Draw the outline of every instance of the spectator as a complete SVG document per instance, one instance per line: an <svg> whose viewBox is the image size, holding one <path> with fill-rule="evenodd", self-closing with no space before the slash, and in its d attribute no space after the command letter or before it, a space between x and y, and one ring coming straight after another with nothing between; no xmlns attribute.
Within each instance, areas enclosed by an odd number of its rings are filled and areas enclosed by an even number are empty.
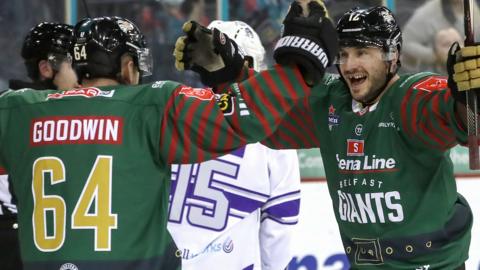
<svg viewBox="0 0 480 270"><path fill-rule="evenodd" d="M435 36L434 45L433 49L434 49L435 58L434 67L433 71L442 75L447 75L447 72L445 64L447 60L449 50L451 46L454 42L458 42L459 44L463 44L463 40L459 32L455 28L452 27L448 28L439 30Z"/></svg>
<svg viewBox="0 0 480 270"><path fill-rule="evenodd" d="M405 25L403 33L404 35L404 46L402 62L405 71L409 72L426 71L431 71L435 70L435 59L434 44L435 36L439 30L453 27L462 35L464 34L463 13L463 0L432 0L427 2L416 10L412 16ZM480 18L480 13L476 1L474 1L474 18Z"/></svg>

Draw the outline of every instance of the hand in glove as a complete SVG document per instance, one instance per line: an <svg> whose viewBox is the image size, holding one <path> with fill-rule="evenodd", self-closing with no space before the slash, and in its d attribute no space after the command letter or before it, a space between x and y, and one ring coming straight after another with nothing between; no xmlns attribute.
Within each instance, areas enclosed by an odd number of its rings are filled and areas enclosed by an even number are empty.
<svg viewBox="0 0 480 270"><path fill-rule="evenodd" d="M291 4L289 11L283 22L284 28L281 39L278 41L274 50L274 57L277 63L282 64L297 64L299 67L307 83L311 85L319 81L323 76L326 68L332 64L338 52L338 38L336 30L328 15L327 11L322 1L318 0L314 0L303 6L299 2L295 1Z"/></svg>
<svg viewBox="0 0 480 270"><path fill-rule="evenodd" d="M466 46L461 48L457 41L450 48L447 61L448 81L448 85L455 100L465 105L466 103L466 98L465 91L477 90L480 89L480 45Z"/></svg>
<svg viewBox="0 0 480 270"><path fill-rule="evenodd" d="M233 81L238 76L242 69L245 61L244 54L235 42L226 35L215 28L211 30L194 21L188 21L183 26L183 31L186 35L178 38L175 45L175 49L173 54L175 57L175 67L180 71L187 69L197 72L200 76L202 83L212 87L224 82Z"/></svg>

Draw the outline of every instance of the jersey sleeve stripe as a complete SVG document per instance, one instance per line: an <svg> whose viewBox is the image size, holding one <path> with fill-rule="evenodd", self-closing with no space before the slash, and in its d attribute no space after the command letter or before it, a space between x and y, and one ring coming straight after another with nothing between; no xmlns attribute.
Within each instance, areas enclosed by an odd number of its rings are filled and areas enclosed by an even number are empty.
<svg viewBox="0 0 480 270"><path fill-rule="evenodd" d="M171 128L172 132L170 140L165 141L163 145L170 145L169 150L168 159L169 163L179 159L179 153L183 152L183 147L180 143L184 142L184 138L180 136L179 128L178 124L179 120L179 116L183 109L185 102L185 98L180 98L178 103L176 107L171 110L173 114L167 116L173 120L168 122L176 124ZM177 95L173 95L172 99L175 100L177 97ZM180 90L177 88L176 92ZM172 103L172 105L176 103Z"/></svg>
<svg viewBox="0 0 480 270"><path fill-rule="evenodd" d="M284 91L281 92L287 92L288 87L284 87L284 85L283 84L275 83L272 77L269 73L268 73L264 75L263 78L270 89L274 89L276 91L280 91L280 89ZM274 94L275 101L281 108L285 108L288 107L287 102L285 99L282 99L275 95Z"/></svg>
<svg viewBox="0 0 480 270"><path fill-rule="evenodd" d="M311 113L308 111L309 107L308 99L304 99L302 102L302 108L306 108L298 113L291 114L294 121L298 126L299 139L303 141L307 147L320 146L318 141L317 136L315 136L313 127L315 126Z"/></svg>
<svg viewBox="0 0 480 270"><path fill-rule="evenodd" d="M254 80L248 79L250 80L245 81L241 84L239 84L239 87L246 102L260 122L261 124L261 128L265 131L262 131L266 134L271 134L272 130L267 120L258 107L258 106L253 105L256 103L252 100L252 98L248 93L248 92L245 87L250 87L254 89L256 91L260 91L258 87L259 87L256 80Z"/></svg>
<svg viewBox="0 0 480 270"><path fill-rule="evenodd" d="M195 133L198 132L202 132L201 130L197 130L193 133L192 130L193 120L195 115L204 113L205 109L201 110L199 106L203 103L209 104L205 102L201 102L192 102L187 105L184 103L182 104L184 108L179 112L185 115L184 118L187 120L178 123L183 123L183 134L182 138L184 143L184 147L181 152L182 157L180 158L184 162L188 162L192 155L196 156L192 153L197 152L196 147L192 147L193 138L197 137ZM206 106L201 106L204 107Z"/></svg>
<svg viewBox="0 0 480 270"><path fill-rule="evenodd" d="M413 89L411 88L409 89L408 89L401 103L401 121L407 135L411 135L411 132L409 128L410 127L408 123L408 113L406 108L408 107L408 102L411 97L413 93Z"/></svg>
<svg viewBox="0 0 480 270"><path fill-rule="evenodd" d="M422 118L424 119L421 124L422 130L429 140L426 140L434 147L436 147L443 148L444 144L444 141L440 138L438 137L442 136L437 132L435 132L433 125L431 120L432 120L433 115L430 115L427 107L425 106L422 110ZM416 134L420 136L423 134Z"/></svg>
<svg viewBox="0 0 480 270"><path fill-rule="evenodd" d="M278 104L279 94L282 93L278 83L274 83L270 80L271 78L270 73L262 73L257 77L253 77L252 81L255 81L255 91L258 91L258 95L262 104L264 104L269 112L271 113L273 117L272 119L279 119L279 112L283 106L285 108L282 104ZM271 97L267 97L266 93L259 88L267 89L274 94L269 96ZM272 121L267 118L270 123Z"/></svg>
<svg viewBox="0 0 480 270"><path fill-rule="evenodd" d="M213 132L211 129L207 129L208 118L202 118L198 126L197 134L198 133L203 133L204 135L205 136L201 136L198 134L193 138L191 139L195 139L196 143L197 146L201 146L204 139L205 138L211 138L213 142ZM205 115L209 115L212 113L213 105L214 104L210 104L210 106L206 106L203 112ZM198 154L199 161L200 160L205 160L205 155L204 151L201 151L204 149L201 149Z"/></svg>
<svg viewBox="0 0 480 270"><path fill-rule="evenodd" d="M165 161L168 163L169 161L173 160L173 157L176 150L178 134L172 134L176 132L175 127L171 127L168 125L172 122L168 119L171 117L169 113L175 111L172 109L175 99L175 95L171 95L166 104L162 118L161 124L160 139L160 152L163 152L162 157L167 157ZM168 145L170 147L163 147ZM176 91L179 89L175 90Z"/></svg>
<svg viewBox="0 0 480 270"><path fill-rule="evenodd" d="M417 126L420 121L419 121L418 117L418 113L419 105L421 100L426 94L426 92L422 92L424 91L420 92L414 93L414 99L410 107L411 111L412 111L411 116L409 120L411 127L412 135L416 135L418 131L417 130L418 126Z"/></svg>
<svg viewBox="0 0 480 270"><path fill-rule="evenodd" d="M435 122L437 123L439 127L437 130L439 135L443 137L446 149L447 149L456 144L456 141L454 132L448 124L448 112L446 115L442 115L440 111L440 102L444 102L442 98L445 94L446 93L436 94L433 100L433 112L436 117L437 121Z"/></svg>

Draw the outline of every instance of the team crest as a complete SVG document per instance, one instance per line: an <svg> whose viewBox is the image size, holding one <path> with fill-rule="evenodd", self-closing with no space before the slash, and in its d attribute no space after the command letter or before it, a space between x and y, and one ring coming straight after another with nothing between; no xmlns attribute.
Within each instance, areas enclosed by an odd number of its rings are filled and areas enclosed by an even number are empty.
<svg viewBox="0 0 480 270"><path fill-rule="evenodd" d="M340 123L340 116L334 112L336 111L336 110L333 105L330 105L328 115L328 122L329 130L332 131L333 127L339 125Z"/></svg>
<svg viewBox="0 0 480 270"><path fill-rule="evenodd" d="M123 32L128 33L130 31L134 30L134 27L130 22L122 20L118 20L120 21L117 21L118 25Z"/></svg>

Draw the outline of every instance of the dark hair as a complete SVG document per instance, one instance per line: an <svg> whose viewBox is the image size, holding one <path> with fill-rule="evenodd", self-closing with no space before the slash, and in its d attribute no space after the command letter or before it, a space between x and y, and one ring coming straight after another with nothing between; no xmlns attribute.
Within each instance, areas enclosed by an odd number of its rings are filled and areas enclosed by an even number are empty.
<svg viewBox="0 0 480 270"><path fill-rule="evenodd" d="M28 75L34 81L38 80L40 76L38 68L38 64L40 60L47 60L48 54L52 53L67 56L71 48L73 37L73 27L67 24L52 22L42 22L31 29L25 38L22 48L21 55L24 60Z"/></svg>

